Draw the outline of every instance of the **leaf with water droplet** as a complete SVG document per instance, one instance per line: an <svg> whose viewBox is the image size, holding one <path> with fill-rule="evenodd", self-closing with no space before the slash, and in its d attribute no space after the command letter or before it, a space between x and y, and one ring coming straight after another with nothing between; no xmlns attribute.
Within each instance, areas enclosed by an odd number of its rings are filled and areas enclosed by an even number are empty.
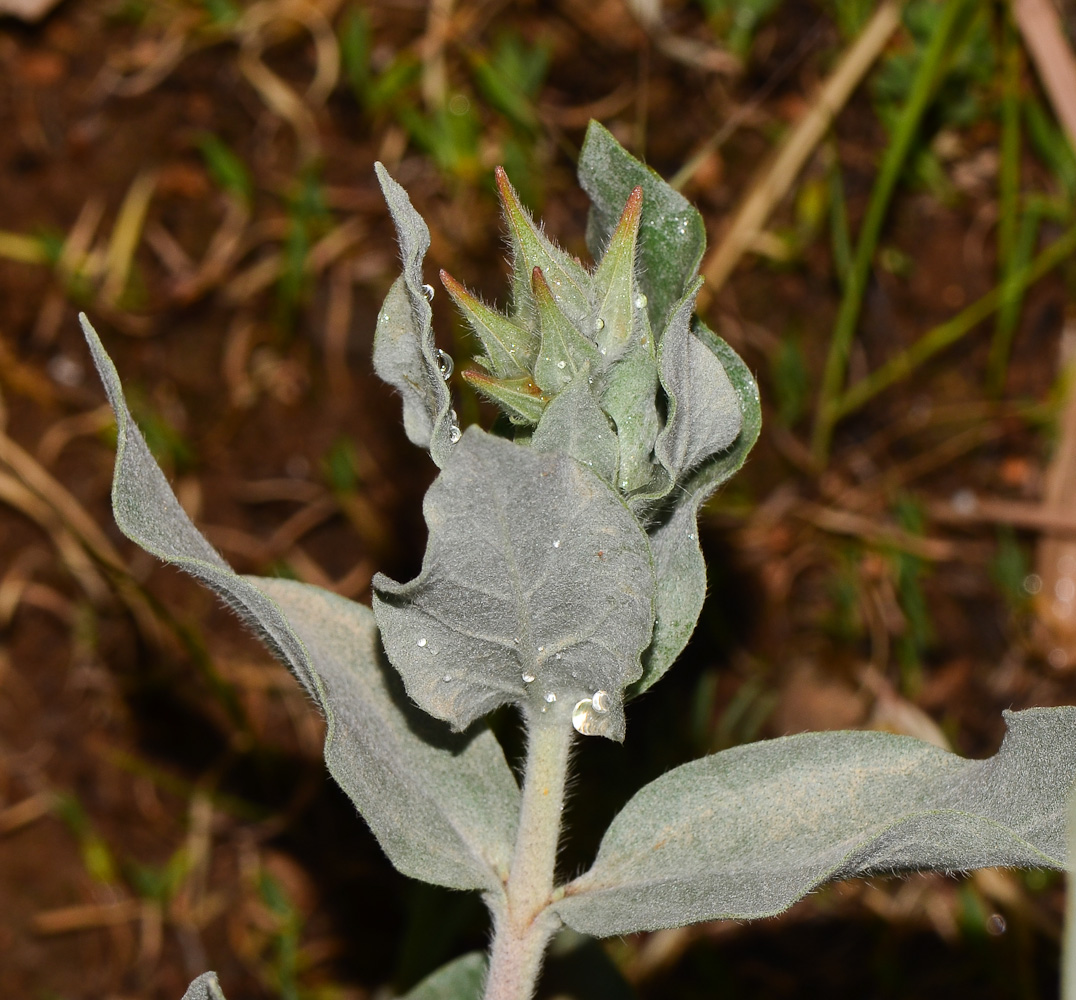
<svg viewBox="0 0 1076 1000"><path fill-rule="evenodd" d="M600 405L615 422L619 453L619 462L616 480L622 491L628 492L648 485L655 474L651 456L661 426L657 406L658 371L656 362L647 348L639 345L628 355L612 366Z"/></svg>
<svg viewBox="0 0 1076 1000"><path fill-rule="evenodd" d="M638 186L632 190L616 227L602 256L594 277L597 298L596 313L601 324L595 338L598 347L612 361L622 356L638 338L636 334L643 316L633 303L636 297L635 282L636 245L643 202L643 189Z"/></svg>
<svg viewBox="0 0 1076 1000"><path fill-rule="evenodd" d="M583 336L556 303L542 270L536 267L532 273L532 287L538 315L541 340L535 367L535 379L545 392L554 394L563 390L565 375L573 380L583 377L598 366L599 354L595 344Z"/></svg>
<svg viewBox="0 0 1076 1000"><path fill-rule="evenodd" d="M422 274L422 263L429 246L429 231L421 217L414 209L406 192L378 162L375 170L395 225L402 256L403 273L391 288L379 313L375 332L373 358L375 369L379 376L398 390L402 398L405 431L412 442L429 450L434 462L442 467L450 450L448 413L450 406L450 394L442 378L432 328L432 313Z"/></svg>
<svg viewBox="0 0 1076 1000"><path fill-rule="evenodd" d="M700 281L695 283L676 308L662 337L658 361L661 381L669 402L666 424L657 440L655 454L675 481L680 478L707 458L731 445L741 430L743 419L739 398L718 356L692 333L691 321Z"/></svg>
<svg viewBox="0 0 1076 1000"><path fill-rule="evenodd" d="M567 387L549 403L531 439L531 446L540 451L558 451L574 458L591 469L609 483L615 482L618 457L617 437L607 417L594 398L585 378L579 378ZM559 541L553 545L559 548Z"/></svg>
<svg viewBox="0 0 1076 1000"><path fill-rule="evenodd" d="M637 248L637 273L642 292L647 296L650 326L656 333L664 330L670 313L698 272L706 244L705 226L699 212L655 172L629 154L603 125L591 121L577 165L579 181L592 202L587 227L587 242L593 256L599 260L619 220L624 205L634 187L641 186L643 190L643 206Z"/></svg>
<svg viewBox="0 0 1076 1000"><path fill-rule="evenodd" d="M497 378L519 378L530 373L537 351L537 338L530 330L518 325L483 303L443 269L439 274L443 284L486 352L485 365Z"/></svg>
<svg viewBox="0 0 1076 1000"><path fill-rule="evenodd" d="M428 976L403 997L402 1000L480 1000L485 982L488 963L486 956L482 953L475 951L466 954L444 965Z"/></svg>
<svg viewBox="0 0 1076 1000"><path fill-rule="evenodd" d="M1065 867L1065 807L1076 771L1076 707L1005 712L1009 730L997 755L985 760L967 760L917 739L880 732L809 733L737 747L675 768L639 791L609 826L591 870L568 885L554 909L571 928L598 936L619 935L716 919L751 919L777 914L826 881L915 869L950 872L982 867Z"/></svg>
<svg viewBox="0 0 1076 1000"><path fill-rule="evenodd" d="M697 537L697 520L699 507L718 487L742 467L761 430L761 409L757 386L749 369L734 351L696 318L693 325L693 335L717 357L737 394L742 420L740 432L730 447L706 460L669 496L673 506L662 512L650 512L651 521L648 529L658 583L655 601L655 625L653 639L644 656L644 674L631 690L633 696L644 691L662 677L682 651L697 623L706 594L706 567Z"/></svg>
<svg viewBox="0 0 1076 1000"><path fill-rule="evenodd" d="M423 507L430 535L420 576L404 585L378 574L374 581L374 608L388 655L403 677L409 694L424 709L460 728L502 704L517 703L528 713L541 712L547 691L570 704L597 688L610 692L611 738L623 738L622 689L640 675L639 654L648 643L652 624L653 578L646 536L614 491L599 477L569 457L504 441L471 427L427 494ZM453 685L442 685L438 668L415 644L420 636L429 636L453 668ZM534 675L540 683L526 685L522 675ZM550 538L565 539L563 547L554 550Z"/></svg>
<svg viewBox="0 0 1076 1000"><path fill-rule="evenodd" d="M540 419L548 402L548 398L529 375L520 378L506 379L499 379L477 369L468 369L462 372L463 379L479 392L497 404L513 423L536 424Z"/></svg>
<svg viewBox="0 0 1076 1000"><path fill-rule="evenodd" d="M503 213L508 226L512 252L513 284L513 315L523 325L529 325L533 319L535 307L531 284L534 267L541 268L566 316L577 326L581 325L593 311L588 290L591 284L590 276L579 261L559 248L548 239L522 206L503 169L498 166L495 177Z"/></svg>
<svg viewBox="0 0 1076 1000"><path fill-rule="evenodd" d="M462 736L453 734L409 703L381 655L372 610L316 587L294 581L237 576L187 517L129 414L116 370L90 324L82 317L87 340L117 418L117 453L112 495L115 518L121 531L145 550L195 576L227 602L293 672L328 719L324 758L332 775L358 808L392 862L405 874L450 887L500 893L510 860L518 814L519 790L494 736L484 727Z"/></svg>

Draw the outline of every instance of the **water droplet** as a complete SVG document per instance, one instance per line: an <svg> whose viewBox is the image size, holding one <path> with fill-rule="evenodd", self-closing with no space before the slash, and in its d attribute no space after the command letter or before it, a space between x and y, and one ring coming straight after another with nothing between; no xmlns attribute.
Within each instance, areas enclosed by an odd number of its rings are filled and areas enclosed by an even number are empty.
<svg viewBox="0 0 1076 1000"><path fill-rule="evenodd" d="M597 333L604 329L605 325L605 320L599 317L595 320L594 325L594 329Z"/></svg>
<svg viewBox="0 0 1076 1000"><path fill-rule="evenodd" d="M427 299L431 302L433 301L435 294L435 290L433 286L425 283L422 287Z"/></svg>
<svg viewBox="0 0 1076 1000"><path fill-rule="evenodd" d="M552 544L555 549L559 548L561 544L561 540L559 539L555 539Z"/></svg>
<svg viewBox="0 0 1076 1000"><path fill-rule="evenodd" d="M558 653L555 653L554 657L557 661L562 659L562 655L560 652L556 652Z"/></svg>
<svg viewBox="0 0 1076 1000"><path fill-rule="evenodd" d="M458 425L451 425L448 435L450 443L454 444L459 442L462 436L462 432Z"/></svg>
<svg viewBox="0 0 1076 1000"><path fill-rule="evenodd" d="M537 651L539 654L544 652L544 646L537 646Z"/></svg>
<svg viewBox="0 0 1076 1000"><path fill-rule="evenodd" d="M648 304L648 300L646 295L642 293L635 295L634 304L637 309L644 309Z"/></svg>
<svg viewBox="0 0 1076 1000"><path fill-rule="evenodd" d="M438 349L437 352L440 374L443 380L448 381L454 370L454 363L452 357L443 350Z"/></svg>
<svg viewBox="0 0 1076 1000"><path fill-rule="evenodd" d="M520 640L519 637L514 637L513 640L514 644L519 644Z"/></svg>
<svg viewBox="0 0 1076 1000"><path fill-rule="evenodd" d="M558 368L563 370L566 366L566 362L563 360L561 360L556 363Z"/></svg>
<svg viewBox="0 0 1076 1000"><path fill-rule="evenodd" d="M689 532L688 531L687 536L690 540L695 540L696 536L695 532Z"/></svg>
<svg viewBox="0 0 1076 1000"><path fill-rule="evenodd" d="M595 692L591 699L594 710L603 713L609 710L609 694L604 690L600 690Z"/></svg>
<svg viewBox="0 0 1076 1000"><path fill-rule="evenodd" d="M544 697L547 703L552 703L556 702L557 698L556 694L553 692L547 692Z"/></svg>
<svg viewBox="0 0 1076 1000"><path fill-rule="evenodd" d="M419 639L417 643L419 647L427 647L427 640L425 637Z"/></svg>
<svg viewBox="0 0 1076 1000"><path fill-rule="evenodd" d="M999 936L1005 933L1007 927L1007 923L1003 915L995 912L988 917L985 924L987 932L994 936Z"/></svg>
<svg viewBox="0 0 1076 1000"><path fill-rule="evenodd" d="M523 672L521 676L524 683L528 684L532 683L535 679L535 675L529 672Z"/></svg>
<svg viewBox="0 0 1076 1000"><path fill-rule="evenodd" d="M447 673L443 675L442 680L444 682L451 682L452 678L451 674Z"/></svg>
<svg viewBox="0 0 1076 1000"><path fill-rule="evenodd" d="M604 356L607 354L607 350L604 346L599 349L600 350L600 354Z"/></svg>
<svg viewBox="0 0 1076 1000"><path fill-rule="evenodd" d="M627 480L623 480L620 484L620 488L625 490L628 489L629 484Z"/></svg>

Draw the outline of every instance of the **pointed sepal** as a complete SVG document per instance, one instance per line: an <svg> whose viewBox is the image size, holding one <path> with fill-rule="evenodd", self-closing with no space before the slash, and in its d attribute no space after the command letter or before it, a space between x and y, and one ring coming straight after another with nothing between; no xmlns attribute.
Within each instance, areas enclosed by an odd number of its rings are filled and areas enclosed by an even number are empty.
<svg viewBox="0 0 1076 1000"><path fill-rule="evenodd" d="M513 312L517 321L525 322L533 316L535 306L531 289L531 278L534 267L540 267L551 285L556 300L570 320L578 325L583 324L593 310L588 291L592 279L578 260L556 246L544 234L521 204L503 169L499 166L496 170L496 183L503 213L508 227L512 251L513 283Z"/></svg>
<svg viewBox="0 0 1076 1000"><path fill-rule="evenodd" d="M512 379L498 379L486 372L475 369L468 369L462 372L463 379L477 391L498 405L512 422L533 425L538 423L549 399L529 375Z"/></svg>
<svg viewBox="0 0 1076 1000"><path fill-rule="evenodd" d="M502 314L486 305L444 270L440 270L440 280L485 351L485 359L475 359L498 378L517 378L526 375L532 370L537 350L537 337L530 331L514 323Z"/></svg>
<svg viewBox="0 0 1076 1000"><path fill-rule="evenodd" d="M595 344L584 336L560 308L541 268L536 266L532 271L532 292L537 309L541 339L535 370L535 380L545 393L552 394L558 393L577 378L584 377L591 371L597 370L601 357Z"/></svg>
<svg viewBox="0 0 1076 1000"><path fill-rule="evenodd" d="M608 361L616 360L630 350L634 341L644 338L649 344L649 323L641 323L641 317L645 317L646 298L636 290L635 267L637 241L643 203L643 191L641 186L636 186L631 193L594 276L594 284L598 299L593 325L596 344Z"/></svg>

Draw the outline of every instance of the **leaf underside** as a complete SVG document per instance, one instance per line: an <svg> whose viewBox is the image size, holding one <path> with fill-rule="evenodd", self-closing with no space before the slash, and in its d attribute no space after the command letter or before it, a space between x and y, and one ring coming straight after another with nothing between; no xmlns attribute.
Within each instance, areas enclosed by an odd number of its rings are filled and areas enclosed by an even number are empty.
<svg viewBox="0 0 1076 1000"><path fill-rule="evenodd" d="M580 932L605 936L671 927L712 919L751 919L777 914L827 880L916 869L955 871L992 866L1063 868L1065 863L1065 806L1076 768L1076 707L1006 712L1008 732L998 753L987 760L968 760L912 738L877 732L811 733L737 747L678 767L636 793L608 829L591 870L569 885L555 909L567 924Z"/></svg>
<svg viewBox="0 0 1076 1000"><path fill-rule="evenodd" d="M716 489L742 467L761 430L761 409L757 385L748 368L733 350L699 321L695 319L692 335L719 360L736 395L742 421L738 435L727 449L705 459L674 493L672 509L648 529L657 583L655 594L655 622L653 638L643 657L644 673L631 690L632 695L640 694L662 677L682 651L695 627L705 598L706 580L705 564L697 536L697 519L700 506Z"/></svg>
<svg viewBox="0 0 1076 1000"><path fill-rule="evenodd" d="M374 338L373 363L379 376L398 390L402 398L405 432L413 443L428 450L437 466L443 466L451 450L452 419L450 413L450 394L442 378L432 328L432 312L423 279L422 263L429 246L429 231L424 221L412 205L406 192L378 162L376 173L395 225L402 258L402 275L393 285L379 313Z"/></svg>
<svg viewBox="0 0 1076 1000"><path fill-rule="evenodd" d="M315 587L291 581L237 576L202 536L180 506L128 412L116 370L91 326L83 319L85 334L117 419L117 453L112 507L120 530L147 551L195 576L222 597L291 669L328 719L325 757L331 773L359 809L394 865L405 874L450 887L501 892L515 835L520 793L495 737L484 728L462 737L453 735L407 702L382 660L371 610Z"/></svg>
<svg viewBox="0 0 1076 1000"><path fill-rule="evenodd" d="M564 454L544 452L500 439L472 427L467 431L449 463L427 493L423 508L430 535L420 576L404 585L378 574L374 581L374 609L385 647L413 699L427 711L461 729L501 704L516 703L527 712L541 712L548 701L586 698L599 689L607 692L612 722L606 734L615 739L623 738L621 691L640 675L639 654L649 641L653 622L653 572L647 538L620 498L599 476Z"/></svg>
<svg viewBox="0 0 1076 1000"><path fill-rule="evenodd" d="M182 1000L226 1000L220 986L216 972L206 972L193 980L184 994Z"/></svg>
<svg viewBox="0 0 1076 1000"><path fill-rule="evenodd" d="M488 965L487 958L483 953L475 951L465 954L441 967L432 973L410 991L402 1000L477 1000L481 997Z"/></svg>

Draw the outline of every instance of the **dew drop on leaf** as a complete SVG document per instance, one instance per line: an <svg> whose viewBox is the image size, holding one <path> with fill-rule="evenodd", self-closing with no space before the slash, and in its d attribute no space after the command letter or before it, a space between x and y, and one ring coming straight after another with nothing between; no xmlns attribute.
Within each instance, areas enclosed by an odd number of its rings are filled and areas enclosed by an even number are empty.
<svg viewBox="0 0 1076 1000"><path fill-rule="evenodd" d="M452 357L445 351L438 349L437 353L439 365L439 371L443 380L448 381L454 370L454 363Z"/></svg>
<svg viewBox="0 0 1076 1000"><path fill-rule="evenodd" d="M605 325L605 320L599 317L595 321L594 325L594 329L597 333L604 329Z"/></svg>
<svg viewBox="0 0 1076 1000"><path fill-rule="evenodd" d="M535 679L535 675L529 672L525 672L521 675L524 683L528 684L532 683Z"/></svg>
<svg viewBox="0 0 1076 1000"><path fill-rule="evenodd" d="M544 695L546 703L554 703L557 699L557 695L553 692L548 692Z"/></svg>
<svg viewBox="0 0 1076 1000"><path fill-rule="evenodd" d="M640 293L635 296L634 304L637 309L644 309L648 304L648 300L646 294Z"/></svg>
<svg viewBox="0 0 1076 1000"><path fill-rule="evenodd" d="M418 640L417 645L420 647L426 647L428 642L427 638L423 637Z"/></svg>
<svg viewBox="0 0 1076 1000"><path fill-rule="evenodd" d="M423 290L428 300L432 302L434 298L435 294L435 290L433 286L429 284L423 284Z"/></svg>

